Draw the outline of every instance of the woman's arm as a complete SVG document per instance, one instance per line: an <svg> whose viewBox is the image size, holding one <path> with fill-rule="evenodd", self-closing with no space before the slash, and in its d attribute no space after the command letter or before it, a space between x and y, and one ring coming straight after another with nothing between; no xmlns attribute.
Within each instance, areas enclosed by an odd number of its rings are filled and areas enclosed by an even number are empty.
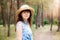
<svg viewBox="0 0 60 40"><path fill-rule="evenodd" d="M19 21L16 25L16 28L17 40L22 40L22 26L20 22Z"/></svg>

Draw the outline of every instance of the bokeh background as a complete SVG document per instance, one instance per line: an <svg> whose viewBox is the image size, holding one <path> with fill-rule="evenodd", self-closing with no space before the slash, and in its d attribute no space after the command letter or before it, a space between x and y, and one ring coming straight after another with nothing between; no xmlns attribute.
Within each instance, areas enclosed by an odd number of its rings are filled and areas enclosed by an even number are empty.
<svg viewBox="0 0 60 40"><path fill-rule="evenodd" d="M0 40L16 40L16 34L15 29L16 25L15 27L16 20L15 13L16 15L16 10L18 10L19 9L21 5L26 4L27 4L32 7L34 8L35 12L34 11L33 22L32 27L33 35L33 39L36 40L60 40L60 0L0 0Z"/></svg>

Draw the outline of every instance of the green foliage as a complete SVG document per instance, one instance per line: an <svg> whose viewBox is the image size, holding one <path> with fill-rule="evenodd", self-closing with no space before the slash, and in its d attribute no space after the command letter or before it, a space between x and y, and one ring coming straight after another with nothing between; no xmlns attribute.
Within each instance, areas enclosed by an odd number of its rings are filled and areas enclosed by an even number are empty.
<svg viewBox="0 0 60 40"><path fill-rule="evenodd" d="M44 19L44 24L50 24L49 20L48 19ZM58 19L55 19L53 20L55 25L58 25Z"/></svg>
<svg viewBox="0 0 60 40"><path fill-rule="evenodd" d="M0 25L2 25L3 24L1 19L0 21Z"/></svg>
<svg viewBox="0 0 60 40"><path fill-rule="evenodd" d="M3 6L4 12L6 8L7 8L6 3L6 1L5 0L3 1L2 2L1 0L0 5Z"/></svg>
<svg viewBox="0 0 60 40"><path fill-rule="evenodd" d="M36 24L36 19L37 11L37 7L38 6L34 5L34 9L35 11L34 15L33 24Z"/></svg>
<svg viewBox="0 0 60 40"><path fill-rule="evenodd" d="M54 24L58 25L56 24L58 24L58 19L54 19Z"/></svg>
<svg viewBox="0 0 60 40"><path fill-rule="evenodd" d="M48 19L44 19L44 24L50 24L49 20Z"/></svg>

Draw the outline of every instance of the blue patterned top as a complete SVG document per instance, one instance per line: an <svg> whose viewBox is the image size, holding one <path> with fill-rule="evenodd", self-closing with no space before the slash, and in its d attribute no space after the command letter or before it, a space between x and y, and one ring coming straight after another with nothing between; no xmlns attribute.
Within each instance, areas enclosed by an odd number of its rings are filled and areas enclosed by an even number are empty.
<svg viewBox="0 0 60 40"><path fill-rule="evenodd" d="M20 21L18 22L21 23L22 27L22 40L33 40L33 38L32 31L28 22L24 22Z"/></svg>

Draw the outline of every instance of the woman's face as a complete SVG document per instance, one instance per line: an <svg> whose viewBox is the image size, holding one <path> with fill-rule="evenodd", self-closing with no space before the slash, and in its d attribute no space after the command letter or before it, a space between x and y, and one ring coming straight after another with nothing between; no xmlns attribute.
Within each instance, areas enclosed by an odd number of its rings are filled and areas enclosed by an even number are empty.
<svg viewBox="0 0 60 40"><path fill-rule="evenodd" d="M30 17L30 12L28 11L23 11L22 14L22 18L26 20Z"/></svg>

